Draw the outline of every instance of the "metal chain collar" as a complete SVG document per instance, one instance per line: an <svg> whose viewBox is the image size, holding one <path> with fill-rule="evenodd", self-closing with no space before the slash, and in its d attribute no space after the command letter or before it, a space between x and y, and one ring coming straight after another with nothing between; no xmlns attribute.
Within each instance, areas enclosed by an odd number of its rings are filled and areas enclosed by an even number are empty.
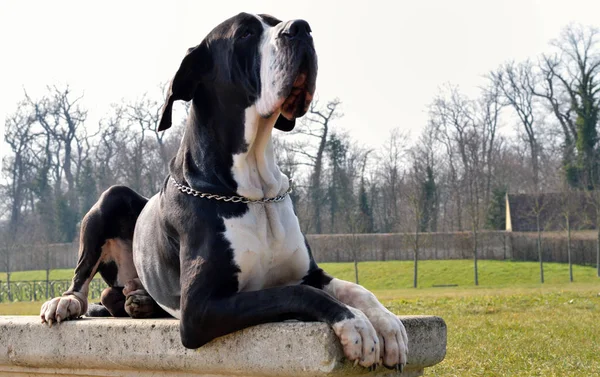
<svg viewBox="0 0 600 377"><path fill-rule="evenodd" d="M249 204L260 203L270 203L279 202L285 199L292 191L292 179L289 180L289 188L285 193L272 198L252 199L247 198L242 196L225 196L214 194L204 193L196 190L192 188L179 183L171 176L170 179L173 184L180 192L197 197L208 199L211 199L228 202Z"/></svg>

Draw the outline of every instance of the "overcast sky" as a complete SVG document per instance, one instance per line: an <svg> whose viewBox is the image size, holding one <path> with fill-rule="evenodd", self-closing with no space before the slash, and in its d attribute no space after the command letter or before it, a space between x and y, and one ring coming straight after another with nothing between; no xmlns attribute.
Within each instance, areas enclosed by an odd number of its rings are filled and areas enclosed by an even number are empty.
<svg viewBox="0 0 600 377"><path fill-rule="evenodd" d="M211 29L223 20L240 12L269 13L283 20L302 18L310 22L319 59L318 94L323 101L337 97L342 100L344 117L337 122L337 128L348 130L354 138L374 147L378 146L392 128L399 127L416 135L426 123L428 105L443 82L451 82L472 93L481 82L481 76L506 60L534 57L547 50L549 40L558 36L562 28L570 22L600 25L600 1L548 1L544 0L496 1L307 1L126 1L48 1L0 0L0 119L15 110L16 104L23 96L23 87L34 96L41 95L46 85L69 83L76 92L85 92L84 103L89 110L89 121L95 123L107 112L109 104L125 98L133 98L147 91L156 91L158 83L170 80L188 47L198 44Z"/></svg>

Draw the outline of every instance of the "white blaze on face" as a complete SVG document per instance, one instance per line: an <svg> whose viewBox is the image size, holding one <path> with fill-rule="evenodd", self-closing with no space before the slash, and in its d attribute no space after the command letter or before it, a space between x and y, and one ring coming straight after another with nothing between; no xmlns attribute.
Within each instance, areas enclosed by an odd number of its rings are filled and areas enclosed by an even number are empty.
<svg viewBox="0 0 600 377"><path fill-rule="evenodd" d="M279 93L283 85L285 78L285 72L282 68L280 53L277 43L277 35L280 27L272 27L264 23L258 15L257 17L263 24L264 30L259 47L260 63L261 92L258 99L255 104L257 110L260 115L264 117L269 116L278 111L285 99L280 97Z"/></svg>
<svg viewBox="0 0 600 377"><path fill-rule="evenodd" d="M244 137L247 148L245 152L234 154L233 159L232 174L238 186L237 193L242 196L252 199L260 199L266 197L274 197L287 191L289 184L288 178L282 173L276 163L271 137L272 130L279 114L279 108L285 99L279 99L277 95L283 83L275 76L283 74L275 69L277 53L275 40L278 27L271 27L263 22L260 16L255 16L263 23L264 32L259 46L261 63L261 94L256 103L245 110L244 119Z"/></svg>

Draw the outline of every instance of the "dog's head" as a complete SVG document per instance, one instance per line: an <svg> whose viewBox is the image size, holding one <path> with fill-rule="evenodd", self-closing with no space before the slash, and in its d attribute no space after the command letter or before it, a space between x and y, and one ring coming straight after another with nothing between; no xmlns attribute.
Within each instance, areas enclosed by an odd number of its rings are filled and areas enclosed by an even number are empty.
<svg viewBox="0 0 600 377"><path fill-rule="evenodd" d="M295 119L306 113L314 94L317 74L317 59L313 43L309 24L303 20L295 20L283 22L271 16L241 13L216 26L198 46L189 49L170 85L159 126L159 132L171 126L172 103L177 100L193 101L201 110L210 111L210 106L203 106L203 101L218 105L224 103L229 107L244 109L254 105L258 114L265 118L280 114L274 127L287 132L294 128Z"/></svg>

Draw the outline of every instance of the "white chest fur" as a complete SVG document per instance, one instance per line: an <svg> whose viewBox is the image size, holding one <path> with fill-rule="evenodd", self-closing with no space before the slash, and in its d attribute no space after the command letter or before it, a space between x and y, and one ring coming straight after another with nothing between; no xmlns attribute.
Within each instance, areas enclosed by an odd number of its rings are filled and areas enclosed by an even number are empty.
<svg viewBox="0 0 600 377"><path fill-rule="evenodd" d="M298 284L308 271L309 265L308 253L298 220L294 212L291 199L288 197L279 203L249 204L249 210L242 217L225 219L225 237L230 243L234 253L234 260L241 270L238 276L238 291L248 291L282 285ZM276 163L271 137L271 133L279 113L274 114L269 118L262 118L254 105L245 110L244 128L244 136L247 147L245 151L233 155L232 175L236 182L238 195L254 199L274 196L285 193L289 186L288 178L282 173Z"/></svg>
<svg viewBox="0 0 600 377"><path fill-rule="evenodd" d="M291 199L287 197L283 202L264 204L250 204L248 213L239 218L224 219L226 228L225 237L231 244L234 254L234 260L241 270L238 276L239 291L250 291L274 286L298 284L308 271L309 265L309 257L297 218L293 211Z"/></svg>

